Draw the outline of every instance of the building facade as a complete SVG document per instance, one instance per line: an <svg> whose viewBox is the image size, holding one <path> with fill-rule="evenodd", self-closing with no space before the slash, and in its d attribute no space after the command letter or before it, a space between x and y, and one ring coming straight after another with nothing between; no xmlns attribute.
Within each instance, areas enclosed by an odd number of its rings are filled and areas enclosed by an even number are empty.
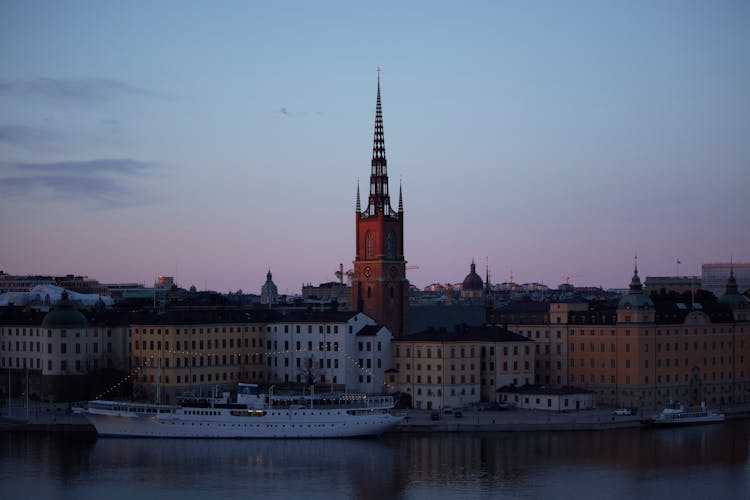
<svg viewBox="0 0 750 500"><path fill-rule="evenodd" d="M131 325L130 343L136 398L174 404L178 396L185 394L208 395L214 390L225 391L234 389L238 381L259 383L265 380L266 351L265 346L266 327L271 317L268 311L257 311L211 309L201 310L171 311Z"/></svg>
<svg viewBox="0 0 750 500"><path fill-rule="evenodd" d="M315 385L320 387L351 392L387 393L385 373L391 366L391 332L363 313L349 312L290 312L266 327L265 346L267 354L266 365L266 379L269 384L288 384Z"/></svg>
<svg viewBox="0 0 750 500"><path fill-rule="evenodd" d="M660 293L646 294L636 269L627 292L617 303L606 302L533 304L520 303L490 312L490 323L501 325L535 341L535 383L556 386L573 385L596 392L597 404L659 409L664 407L670 400L692 405L705 401L710 405L750 402L750 316L747 299L739 293L731 275L719 300L707 292Z"/></svg>
<svg viewBox="0 0 750 500"><path fill-rule="evenodd" d="M124 315L106 311L88 312L88 316L77 310L65 291L61 300L57 302L54 309L47 314L19 311L7 311L0 316L0 378L4 383L0 389L5 392L10 385L12 395L17 396L26 391L33 397L45 400L56 401L86 399L108 389L107 382L114 384L117 377L127 374L129 364L128 319Z"/></svg>
<svg viewBox="0 0 750 500"><path fill-rule="evenodd" d="M398 212L391 208L384 139L380 87L380 79L378 78L375 127L368 201L365 209L361 211L359 188L357 194L355 223L356 229L356 251L352 279L352 309L364 313L389 329L396 338L406 333L409 288L409 283L405 276L406 264L404 257L404 214L401 190L399 194Z"/></svg>
<svg viewBox="0 0 750 500"><path fill-rule="evenodd" d="M477 327L464 325L453 330L428 330L393 340L393 369L389 376L389 383L393 391L409 394L413 408L434 409L449 407L460 407L481 402L497 402L497 388L505 386L518 386L532 383L534 379L534 357L533 342L526 338L497 327Z"/></svg>
<svg viewBox="0 0 750 500"><path fill-rule="evenodd" d="M742 312L737 312L708 296L698 297L691 303L692 296L686 294L684 299L662 299L657 295L650 297L643 291L636 269L627 295L622 298L614 312L610 312L608 324L593 324L573 315L569 333L569 382L594 390L600 402L614 406L661 408L672 400L695 406L703 400L710 405L750 402L750 389L747 359L750 354L750 327Z"/></svg>
<svg viewBox="0 0 750 500"><path fill-rule="evenodd" d="M527 386L518 388L514 387L500 388L498 401L502 404L524 409L561 412L591 409L596 407L596 394L592 391L570 387Z"/></svg>

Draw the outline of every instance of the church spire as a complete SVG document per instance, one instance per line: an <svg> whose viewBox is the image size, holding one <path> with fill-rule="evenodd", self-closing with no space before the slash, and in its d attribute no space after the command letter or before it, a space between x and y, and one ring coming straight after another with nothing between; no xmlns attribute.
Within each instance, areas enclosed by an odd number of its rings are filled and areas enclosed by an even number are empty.
<svg viewBox="0 0 750 500"><path fill-rule="evenodd" d="M403 206L402 187L400 182L399 185L399 194L398 211L402 214L404 210Z"/></svg>
<svg viewBox="0 0 750 500"><path fill-rule="evenodd" d="M631 281L629 288L629 294L639 294L643 292L642 284L639 277L638 273L637 262L637 254L635 257L634 274Z"/></svg>
<svg viewBox="0 0 750 500"><path fill-rule="evenodd" d="M356 212L359 213L361 212L360 197L360 193L359 180L357 183L356 203Z"/></svg>
<svg viewBox="0 0 750 500"><path fill-rule="evenodd" d="M383 125L380 84L380 68L378 68L378 79L373 148L371 166L369 205L367 210L369 215L375 215L379 210L387 215L391 215L390 199L388 189L388 185L387 166L385 148Z"/></svg>

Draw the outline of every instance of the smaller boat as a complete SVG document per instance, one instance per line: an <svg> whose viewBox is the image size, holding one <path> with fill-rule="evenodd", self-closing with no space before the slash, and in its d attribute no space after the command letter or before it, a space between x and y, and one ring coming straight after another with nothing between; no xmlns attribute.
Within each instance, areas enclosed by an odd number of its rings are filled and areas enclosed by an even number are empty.
<svg viewBox="0 0 750 500"><path fill-rule="evenodd" d="M716 411L706 407L705 402L701 402L701 406L684 408L682 404L670 402L668 406L659 414L655 416L651 422L654 425L684 425L723 422L725 419L725 415Z"/></svg>

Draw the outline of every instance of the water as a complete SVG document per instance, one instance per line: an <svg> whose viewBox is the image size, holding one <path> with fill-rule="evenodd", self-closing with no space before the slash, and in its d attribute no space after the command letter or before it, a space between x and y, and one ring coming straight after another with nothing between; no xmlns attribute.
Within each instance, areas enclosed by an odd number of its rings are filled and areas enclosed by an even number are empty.
<svg viewBox="0 0 750 500"><path fill-rule="evenodd" d="M332 499L343 498L382 499L505 498L584 498L598 499L671 498L750 499L750 421L731 421L723 424L674 429L563 432L391 435L372 440L196 440L100 439L37 434L0 433L0 499L48 498L55 499L140 500L148 498L180 499L275 498Z"/></svg>

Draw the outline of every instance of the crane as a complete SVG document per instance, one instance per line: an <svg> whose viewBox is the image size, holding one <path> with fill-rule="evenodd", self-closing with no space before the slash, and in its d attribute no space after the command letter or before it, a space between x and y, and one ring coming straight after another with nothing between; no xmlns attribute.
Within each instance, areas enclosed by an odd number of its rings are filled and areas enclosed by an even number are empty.
<svg viewBox="0 0 750 500"><path fill-rule="evenodd" d="M569 275L562 275L561 277L564 281L565 279L565 284L568 285L570 284L570 279L578 277L579 276Z"/></svg>

